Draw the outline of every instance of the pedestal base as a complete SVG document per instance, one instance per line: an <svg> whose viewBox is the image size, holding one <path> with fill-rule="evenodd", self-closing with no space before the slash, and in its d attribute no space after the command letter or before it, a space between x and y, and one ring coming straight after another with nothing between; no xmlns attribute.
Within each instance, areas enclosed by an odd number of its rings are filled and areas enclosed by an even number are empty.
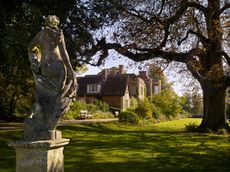
<svg viewBox="0 0 230 172"><path fill-rule="evenodd" d="M22 140L14 142L9 143L9 146L14 147L16 152L16 172L64 172L64 154L63 156L64 145L66 145L69 143L69 139L60 139L56 140L52 140L32 141L26 141Z"/></svg>

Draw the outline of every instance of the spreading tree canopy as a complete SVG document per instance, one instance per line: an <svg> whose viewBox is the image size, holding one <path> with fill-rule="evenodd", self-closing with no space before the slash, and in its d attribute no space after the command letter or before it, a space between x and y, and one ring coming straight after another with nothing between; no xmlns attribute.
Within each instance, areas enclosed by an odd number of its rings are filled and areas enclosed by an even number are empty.
<svg viewBox="0 0 230 172"><path fill-rule="evenodd" d="M215 129L226 126L225 113L225 93L227 88L230 84L229 68L230 62L228 47L228 43L229 39L228 34L230 15L230 2L226 0L130 0L114 1L102 0L103 1L93 0L91 5L94 6L99 4L112 5L108 13L115 11L120 15L111 18L116 24L116 32L108 39L104 37L94 42L90 49L85 48L80 52L81 56L88 60L96 53L100 52L98 63L99 65L108 55L108 50L113 49L119 53L137 62L151 59L162 58L169 62L177 62L185 64L187 69L200 84L203 91L203 103L204 101L203 119L200 127L205 127Z"/></svg>

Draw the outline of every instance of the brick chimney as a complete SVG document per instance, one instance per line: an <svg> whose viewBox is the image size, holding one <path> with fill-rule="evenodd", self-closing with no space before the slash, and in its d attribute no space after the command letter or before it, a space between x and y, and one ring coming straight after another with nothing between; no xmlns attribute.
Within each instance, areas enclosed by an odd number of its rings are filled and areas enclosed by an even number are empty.
<svg viewBox="0 0 230 172"><path fill-rule="evenodd" d="M149 78L147 74L147 71L139 71L139 77L143 79L144 80L150 79Z"/></svg>
<svg viewBox="0 0 230 172"><path fill-rule="evenodd" d="M108 73L107 69L103 69L101 73L103 81L104 80L106 80L108 75Z"/></svg>
<svg viewBox="0 0 230 172"><path fill-rule="evenodd" d="M123 65L119 65L119 74L125 74L125 70Z"/></svg>

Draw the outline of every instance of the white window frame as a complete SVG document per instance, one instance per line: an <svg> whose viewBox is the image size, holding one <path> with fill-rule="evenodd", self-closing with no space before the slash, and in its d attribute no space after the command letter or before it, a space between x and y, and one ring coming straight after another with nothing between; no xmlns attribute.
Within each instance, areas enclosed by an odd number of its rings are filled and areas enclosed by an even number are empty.
<svg viewBox="0 0 230 172"><path fill-rule="evenodd" d="M101 85L99 84L88 84L87 87L87 93L99 93L101 89Z"/></svg>

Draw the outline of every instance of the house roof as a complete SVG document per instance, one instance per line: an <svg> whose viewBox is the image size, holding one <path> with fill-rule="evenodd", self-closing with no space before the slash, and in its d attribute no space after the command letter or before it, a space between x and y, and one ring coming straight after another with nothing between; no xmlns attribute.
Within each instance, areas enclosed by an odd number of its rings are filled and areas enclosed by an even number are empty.
<svg viewBox="0 0 230 172"><path fill-rule="evenodd" d="M106 80L102 89L102 95L105 96L123 96L125 95L126 87L127 89L128 76L126 75L117 75L113 76L108 76Z"/></svg>
<svg viewBox="0 0 230 172"><path fill-rule="evenodd" d="M78 80L78 88L77 95L80 96L92 95L111 96L124 96L125 94L126 89L128 81L128 75L125 74L119 75L108 76L104 81L102 75L88 75L84 77L80 77L76 80ZM102 88L100 93L87 93L87 85L89 85L90 84L101 84Z"/></svg>
<svg viewBox="0 0 230 172"><path fill-rule="evenodd" d="M100 75L87 75L84 77L79 77L77 78L78 86L77 95L80 96L86 96L87 94L87 85L92 84L98 84L96 83L101 84L102 82L102 76ZM90 95L98 95L98 93L94 93L94 94L91 93Z"/></svg>

